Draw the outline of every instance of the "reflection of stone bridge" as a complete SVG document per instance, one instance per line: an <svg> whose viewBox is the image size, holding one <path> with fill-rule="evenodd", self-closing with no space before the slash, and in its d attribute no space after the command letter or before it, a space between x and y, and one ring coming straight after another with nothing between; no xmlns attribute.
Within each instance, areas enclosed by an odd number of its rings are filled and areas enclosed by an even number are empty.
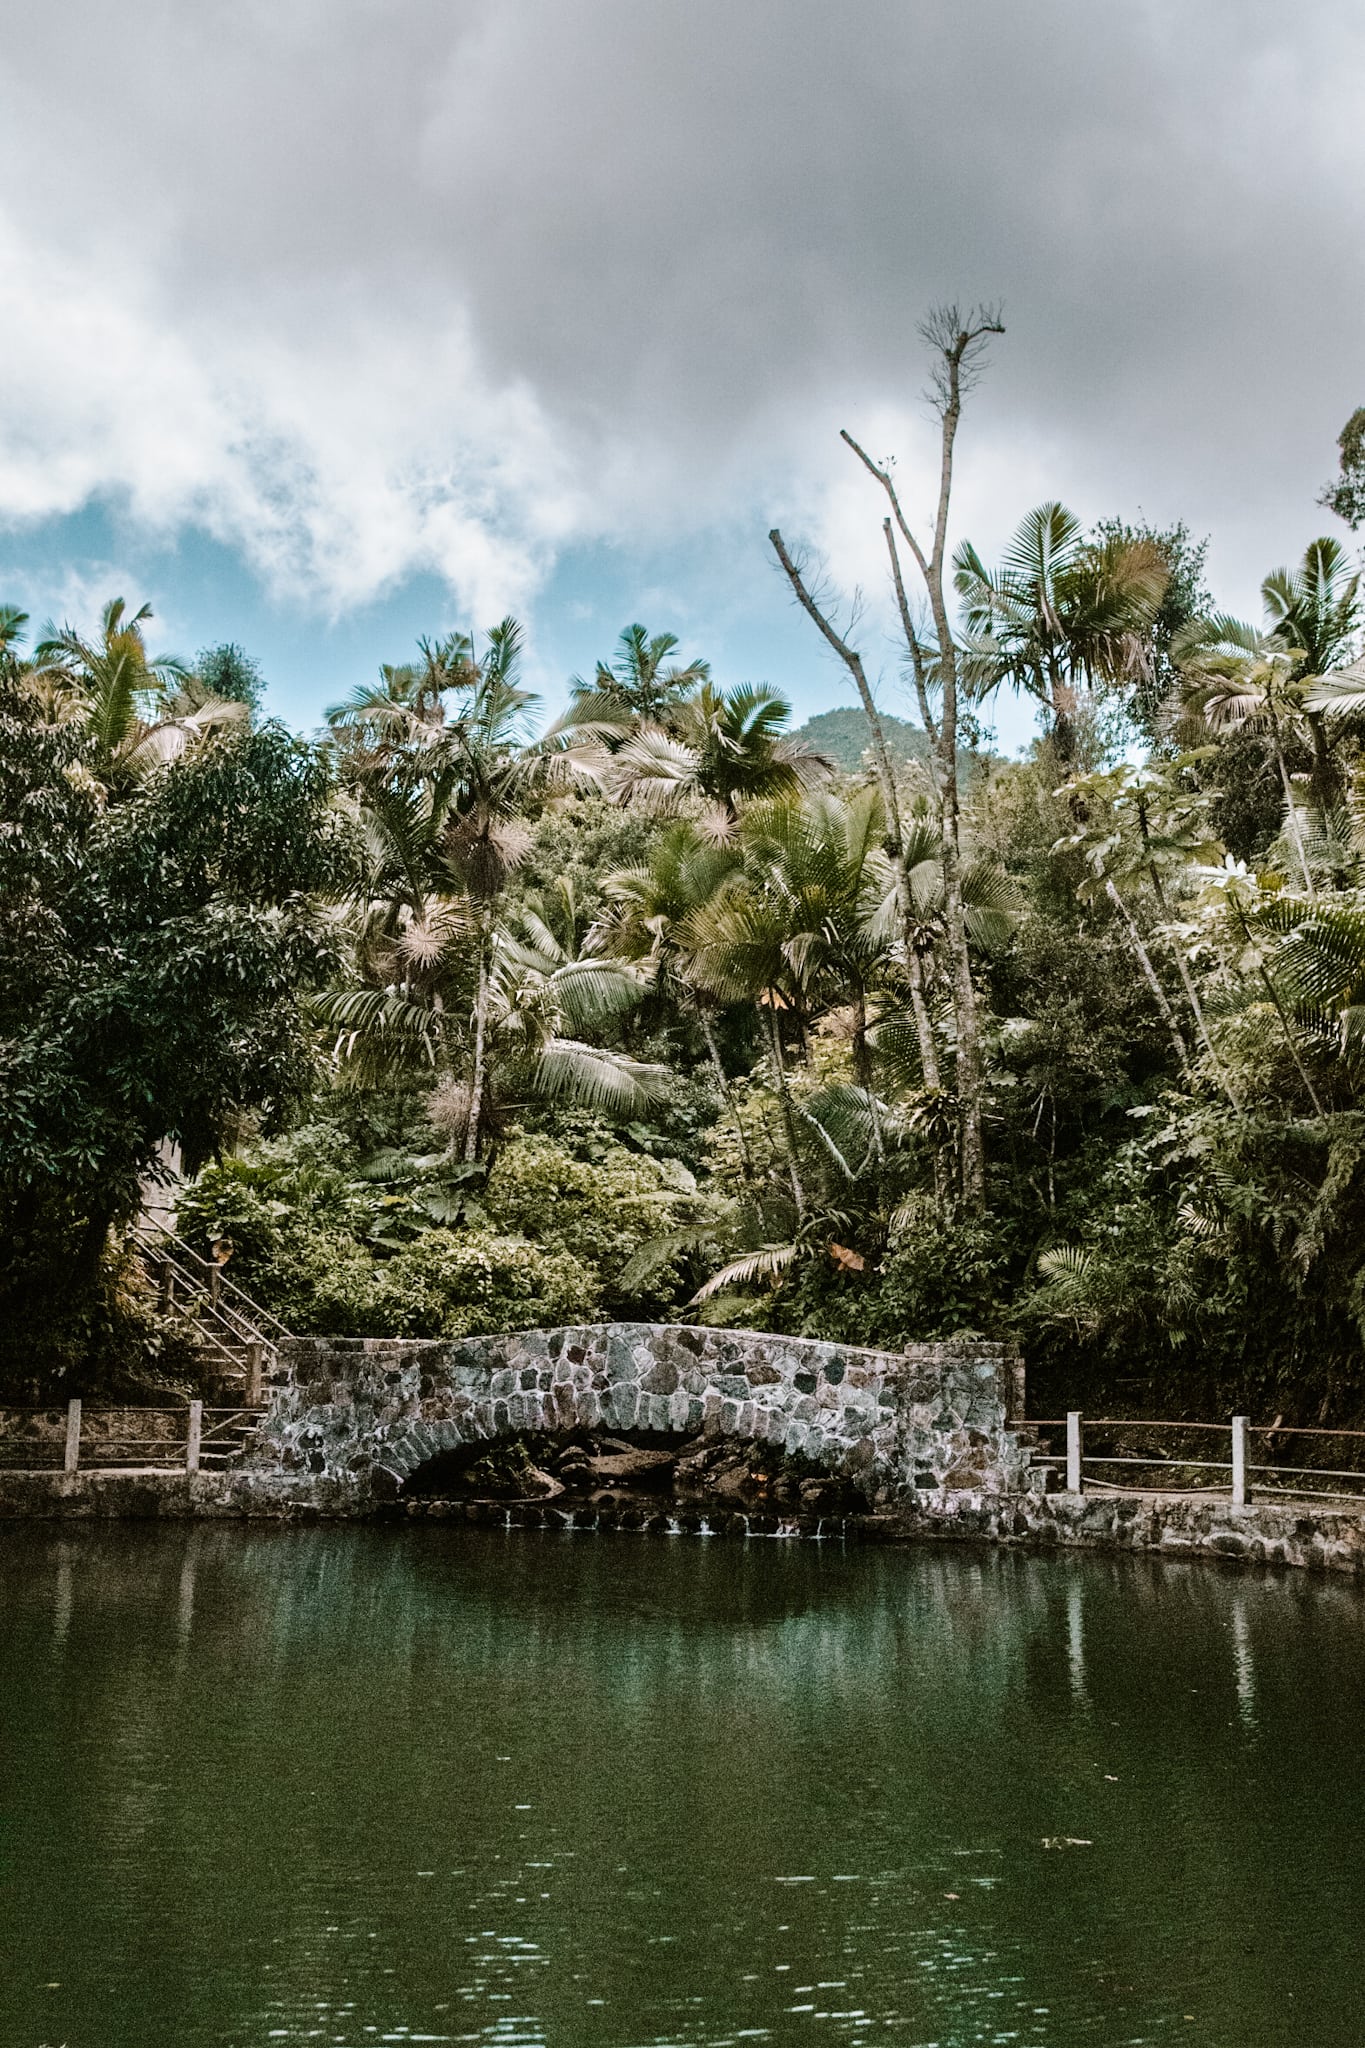
<svg viewBox="0 0 1365 2048"><path fill-rule="evenodd" d="M589 1429L663 1436L723 1436L801 1454L857 1481L875 1498L891 1500L915 1490L1004 1492L1020 1488L1028 1452L1008 1422L1024 1408L1004 1346L974 1341L918 1344L898 1354L746 1331L644 1324L608 1324L452 1340L295 1340L283 1349L289 1375L264 1422L252 1465L312 1476L348 1495L391 1496L412 1471L440 1453L498 1436Z"/></svg>

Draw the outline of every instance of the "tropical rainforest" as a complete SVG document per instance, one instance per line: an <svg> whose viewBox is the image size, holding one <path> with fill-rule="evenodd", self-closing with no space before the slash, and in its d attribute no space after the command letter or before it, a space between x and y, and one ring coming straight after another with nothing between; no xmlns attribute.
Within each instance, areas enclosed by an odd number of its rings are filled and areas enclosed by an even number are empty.
<svg viewBox="0 0 1365 2048"><path fill-rule="evenodd" d="M796 729L777 688L716 677L701 650L632 624L549 720L523 686L519 624L429 639L335 705L308 739L268 716L260 672L236 645L180 662L152 652L150 614L112 600L93 635L0 612L0 1368L8 1396L187 1382L191 1336L147 1285L128 1233L150 1198L172 1199L183 1238L230 1249L232 1278L296 1333L438 1336L608 1318L734 1323L883 1346L963 1331L1011 1338L1027 1358L1035 1409L1352 1421L1365 1413L1365 602L1346 541L1321 536L1263 580L1259 617L1227 616L1205 584L1206 542L1117 517L1088 527L1055 501L1029 510L997 561L948 536L953 448L973 366L995 323L949 312L928 325L944 466L932 531L905 517L895 475L848 439L882 529L899 633L894 678L852 603L774 529L775 560L855 700ZM1007 690L1037 702L1038 736L1021 759L994 750L991 708ZM1324 502L1349 526L1365 516L1359 414Z"/></svg>

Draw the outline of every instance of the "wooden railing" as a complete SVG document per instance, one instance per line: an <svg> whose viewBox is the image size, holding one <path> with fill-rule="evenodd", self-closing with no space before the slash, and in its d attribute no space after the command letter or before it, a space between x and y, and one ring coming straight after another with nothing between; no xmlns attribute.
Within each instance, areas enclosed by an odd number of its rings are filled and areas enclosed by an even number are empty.
<svg viewBox="0 0 1365 2048"><path fill-rule="evenodd" d="M30 1417L36 1426L0 1430L0 1468L20 1471L145 1470L194 1472L206 1467L219 1469L237 1459L265 1411L263 1406L210 1407L198 1399L172 1407L91 1407L76 1398L67 1403L63 1430L59 1408L4 1409L2 1419L9 1423L17 1416ZM169 1426L151 1427L151 1418L172 1418ZM122 1427L107 1426L113 1417L126 1424ZM50 1419L50 1427L43 1429L37 1418ZM90 1429L92 1420L106 1425Z"/></svg>
<svg viewBox="0 0 1365 2048"><path fill-rule="evenodd" d="M1141 1418L1086 1417L1077 1410L1061 1418L1028 1418L1024 1426L1040 1435L1040 1448L1032 1454L1032 1468L1058 1473L1067 1492L1160 1492L1227 1497L1235 1506L1256 1499L1321 1499L1365 1506L1365 1431L1291 1427L1281 1424L1253 1425L1247 1416L1233 1416L1224 1424ZM1357 1465L1290 1462L1293 1455L1310 1456L1313 1448L1330 1442L1350 1446L1342 1455L1363 1460ZM1055 1434L1043 1439L1042 1432L1064 1432L1064 1447L1052 1450ZM1311 1440L1308 1449L1296 1454L1290 1440ZM1221 1449L1226 1444L1227 1457L1198 1454ZM1160 1447L1149 1448L1144 1439L1154 1434ZM1313 1485L1313 1481L1338 1481L1338 1486ZM1186 1451L1181 1437L1195 1440Z"/></svg>

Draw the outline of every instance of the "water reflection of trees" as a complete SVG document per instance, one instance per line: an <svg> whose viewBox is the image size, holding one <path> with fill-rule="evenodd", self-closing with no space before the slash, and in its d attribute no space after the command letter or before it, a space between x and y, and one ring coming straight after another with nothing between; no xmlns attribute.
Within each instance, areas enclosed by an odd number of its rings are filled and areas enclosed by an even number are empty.
<svg viewBox="0 0 1365 2048"><path fill-rule="evenodd" d="M545 1954L612 1947L604 1915L646 1924L698 1872L718 1888L711 1904L691 1899L692 1926L733 1945L737 1912L755 1944L778 1912L813 1953L837 1952L865 1917L899 1968L935 1970L943 1940L988 1981L995 1957L1054 1939L1077 1996L1104 2003L1175 1966L1172 1921L1196 1915L1254 2011L1264 1964L1244 1958L1241 1937L1279 1887L1299 1885L1288 1918L1355 1895L1350 1835L1323 1797L1324 1758L1350 1779L1342 1731L1364 1703L1354 1586L1153 1561L1029 1555L954 1547L896 1550L400 1528L192 1527L19 1533L0 1560L15 1733L33 1774L24 1798L52 1807L77 1900L86 1870L105 1872L110 1930L131 1966L195 2008L194 1898L216 1885L214 1944L279 1970L284 2005L335 1969L327 1942L399 1944L410 1891L385 1892L367 1927L343 1909L356 1873L467 1861L478 1925L531 1939L513 1911L533 1869L546 1871ZM973 1944L944 1931L944 1896L990 1880L990 1914ZM1091 1839L1088 1864L1042 1850L1043 1838ZM780 1873L813 1880L765 1906ZM1208 1934L1210 1872L1222 1900Z"/></svg>

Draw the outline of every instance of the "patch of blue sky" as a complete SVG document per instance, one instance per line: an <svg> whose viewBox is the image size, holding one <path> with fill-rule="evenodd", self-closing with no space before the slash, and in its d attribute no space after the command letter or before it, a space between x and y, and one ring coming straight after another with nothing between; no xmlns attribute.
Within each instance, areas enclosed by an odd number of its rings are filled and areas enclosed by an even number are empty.
<svg viewBox="0 0 1365 2048"><path fill-rule="evenodd" d="M412 574L340 611L326 609L306 592L273 590L236 550L191 524L167 533L131 520L116 502L104 498L68 514L0 529L0 600L23 605L38 628L50 618L92 627L104 600L115 595L151 604L156 622L147 636L155 651L191 657L202 646L236 640L257 660L267 680L269 708L299 730L315 729L326 707L375 674L380 664L408 659L419 636L494 623L464 616L456 593L435 573ZM795 721L856 700L847 675L794 606L771 560L765 534L755 525L705 532L667 549L595 542L564 549L521 614L528 626L527 680L551 712L564 702L569 678L609 656L621 628L638 619L652 632L676 632L684 655L702 654L721 683L764 682L780 690L792 704ZM915 714L892 645L869 618L862 643L882 708L908 718ZM1001 696L990 713L1002 751L1019 751L1035 729L1031 707Z"/></svg>

